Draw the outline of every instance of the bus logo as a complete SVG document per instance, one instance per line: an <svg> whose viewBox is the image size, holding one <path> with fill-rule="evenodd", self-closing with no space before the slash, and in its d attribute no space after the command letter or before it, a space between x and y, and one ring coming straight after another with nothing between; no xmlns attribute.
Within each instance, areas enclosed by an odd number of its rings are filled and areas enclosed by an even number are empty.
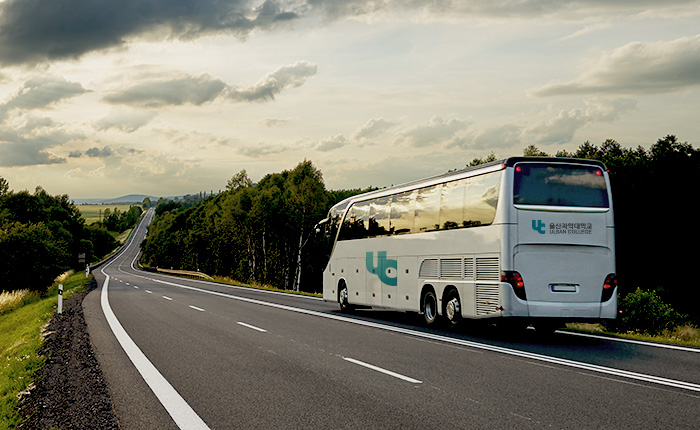
<svg viewBox="0 0 700 430"><path fill-rule="evenodd" d="M387 273L392 268L396 274L397 268L397 259L387 259L386 255L386 251L377 251L377 264L375 265L373 252L366 252L366 267L369 272L378 276L381 282L390 286L397 286L397 276L390 277Z"/></svg>
<svg viewBox="0 0 700 430"><path fill-rule="evenodd" d="M532 220L532 229L536 231L541 234L545 234L546 232L546 224L541 220Z"/></svg>

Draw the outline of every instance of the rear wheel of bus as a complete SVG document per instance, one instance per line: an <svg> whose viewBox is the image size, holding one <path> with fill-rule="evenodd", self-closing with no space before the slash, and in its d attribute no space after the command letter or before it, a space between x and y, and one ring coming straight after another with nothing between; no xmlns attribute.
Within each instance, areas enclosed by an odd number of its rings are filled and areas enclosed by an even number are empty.
<svg viewBox="0 0 700 430"><path fill-rule="evenodd" d="M424 321L427 326L434 326L438 319L438 302L437 297L435 293L431 288L427 288L423 293L421 301L421 312L422 312Z"/></svg>

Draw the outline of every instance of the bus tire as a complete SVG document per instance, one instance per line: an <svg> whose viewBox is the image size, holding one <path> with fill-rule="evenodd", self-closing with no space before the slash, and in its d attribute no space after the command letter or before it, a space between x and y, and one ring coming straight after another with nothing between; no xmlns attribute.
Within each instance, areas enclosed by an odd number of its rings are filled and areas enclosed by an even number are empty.
<svg viewBox="0 0 700 430"><path fill-rule="evenodd" d="M427 326L431 326L435 325L438 319L438 301L436 295L432 289L427 289L423 294L421 302L421 310L423 315L424 321Z"/></svg>
<svg viewBox="0 0 700 430"><path fill-rule="evenodd" d="M445 308L443 312L446 322L448 326L453 328L458 326L462 322L461 305L459 295L456 289L451 289L445 297L444 303Z"/></svg>
<svg viewBox="0 0 700 430"><path fill-rule="evenodd" d="M349 304L348 297L348 290L346 284L342 281L339 286L338 295L338 301L340 306L340 310L343 314L352 311L353 307Z"/></svg>

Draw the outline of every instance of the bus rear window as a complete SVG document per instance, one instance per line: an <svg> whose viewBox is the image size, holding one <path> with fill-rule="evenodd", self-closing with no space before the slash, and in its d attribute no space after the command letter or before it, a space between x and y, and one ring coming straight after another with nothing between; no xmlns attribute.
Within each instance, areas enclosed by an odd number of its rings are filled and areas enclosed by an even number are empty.
<svg viewBox="0 0 700 430"><path fill-rule="evenodd" d="M592 166L567 164L531 163L516 163L514 178L514 204L521 205L563 206L576 207L608 208L609 204L605 178L600 167Z"/></svg>

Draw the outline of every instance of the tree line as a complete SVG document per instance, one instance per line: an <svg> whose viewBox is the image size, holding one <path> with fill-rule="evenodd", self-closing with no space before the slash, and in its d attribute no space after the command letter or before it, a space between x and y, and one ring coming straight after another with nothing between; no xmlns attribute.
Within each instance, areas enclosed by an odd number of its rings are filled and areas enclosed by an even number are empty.
<svg viewBox="0 0 700 430"><path fill-rule="evenodd" d="M327 260L327 251L322 238L313 232L314 224L324 218L329 208L344 198L367 190L329 191L325 189L321 172L306 160L292 170L267 175L255 186L243 169L228 182L226 192L203 199L201 204L184 209L171 203L159 203L156 218L142 247L145 264L155 267L197 270L246 282L258 282L285 289L317 292L321 290L321 274ZM622 296L639 288L654 292L699 324L700 314L695 305L700 299L700 289L687 279L698 255L694 249L700 230L695 224L696 200L700 185L700 151L670 135L660 139L647 150L642 147L626 148L613 139L606 140L599 146L586 141L574 152L560 151L551 156L593 159L604 161L610 172L616 228L616 256ZM532 144L523 151L524 156L550 156ZM495 160L494 153L487 157L473 159L467 166Z"/></svg>
<svg viewBox="0 0 700 430"><path fill-rule="evenodd" d="M148 238L142 243L143 261L147 266L201 271L208 274L231 278L239 281L265 284L284 289L313 292L321 290L321 274L325 264L327 250L313 229L315 224L325 216L331 204L362 190L339 191L326 191L320 171L309 161L305 160L291 170L267 175L254 185L244 169L227 183L226 191L206 198L199 205L187 207L187 202L160 201L156 207L156 218L149 228Z"/></svg>
<svg viewBox="0 0 700 430"><path fill-rule="evenodd" d="M0 290L10 291L24 289L42 292L46 290L57 276L70 269L84 269L84 264L78 256L85 253L85 262L93 262L106 255L119 245L103 224L87 226L80 212L67 195L52 196L41 187L37 187L33 193L27 191L13 192L6 180L0 176L0 278L2 282ZM133 213L126 216L119 214L115 217L119 228L126 226L122 221L126 219L133 220Z"/></svg>

